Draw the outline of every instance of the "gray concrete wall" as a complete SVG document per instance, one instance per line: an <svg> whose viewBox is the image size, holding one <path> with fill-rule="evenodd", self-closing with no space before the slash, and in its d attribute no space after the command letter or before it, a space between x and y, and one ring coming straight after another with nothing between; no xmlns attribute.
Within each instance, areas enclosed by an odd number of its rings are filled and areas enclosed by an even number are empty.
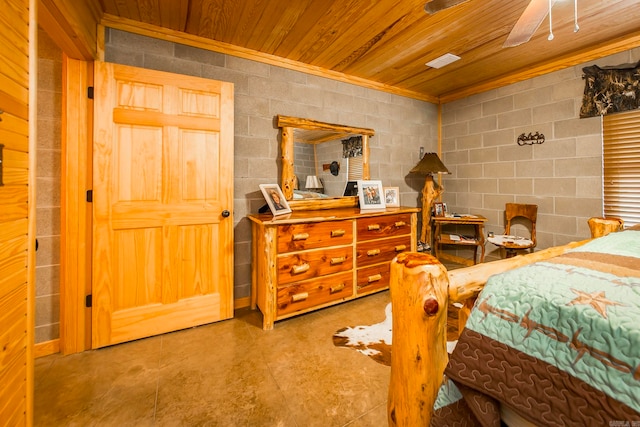
<svg viewBox="0 0 640 427"><path fill-rule="evenodd" d="M437 107L432 104L257 62L115 30L107 29L105 40L105 61L231 82L235 84L235 176L234 180L235 260L235 299L248 298L250 293L251 235L247 214L255 212L265 203L258 184L279 182L279 131L274 126L274 117L279 114L374 129L377 133L371 140L371 179L382 179L383 185L400 187L402 205L419 207L419 195L423 182L420 178L406 179L407 172L419 161L419 147L424 146L426 151L435 151L437 146Z"/></svg>
<svg viewBox="0 0 640 427"><path fill-rule="evenodd" d="M589 237L587 222L588 217L603 215L602 184L602 126L600 117L578 119L584 88L581 69L594 63L603 66L637 63L640 58L640 49L636 49L577 66L449 103L443 106L443 162L453 174L443 176L445 191L443 199L451 211L480 214L488 218L487 231L502 232L504 225L504 207L507 202L533 203L538 205L538 249L559 245ZM517 136L536 132L544 134L546 140L543 144L518 146ZM488 243L487 252L495 252L496 247Z"/></svg>

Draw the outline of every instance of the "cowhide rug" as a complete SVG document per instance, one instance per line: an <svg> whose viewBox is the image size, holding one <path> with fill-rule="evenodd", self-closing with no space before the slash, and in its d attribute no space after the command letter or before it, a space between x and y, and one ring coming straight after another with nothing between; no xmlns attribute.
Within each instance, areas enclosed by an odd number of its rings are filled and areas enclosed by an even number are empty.
<svg viewBox="0 0 640 427"><path fill-rule="evenodd" d="M333 342L335 346L352 348L363 354L368 356L377 362L387 366L391 366L392 342L392 306L389 302L385 309L385 319L383 322L367 326L346 327L339 330L333 335ZM455 347L457 341L447 341L447 350L450 354Z"/></svg>
<svg viewBox="0 0 640 427"><path fill-rule="evenodd" d="M334 345L340 347L350 347L365 355L369 356L377 362L387 366L391 365L392 325L392 306L389 302L385 309L385 320L380 323L368 326L345 327L337 331L333 336Z"/></svg>

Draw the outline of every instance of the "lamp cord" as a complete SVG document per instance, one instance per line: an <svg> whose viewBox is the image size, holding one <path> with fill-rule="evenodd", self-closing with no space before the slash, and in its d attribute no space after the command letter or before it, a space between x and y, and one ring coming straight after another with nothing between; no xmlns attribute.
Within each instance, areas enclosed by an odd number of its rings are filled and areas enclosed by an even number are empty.
<svg viewBox="0 0 640 427"><path fill-rule="evenodd" d="M552 0L550 0L548 1L549 7L549 33L548 40L550 41L554 39L554 37L552 29L552 4L553 6Z"/></svg>

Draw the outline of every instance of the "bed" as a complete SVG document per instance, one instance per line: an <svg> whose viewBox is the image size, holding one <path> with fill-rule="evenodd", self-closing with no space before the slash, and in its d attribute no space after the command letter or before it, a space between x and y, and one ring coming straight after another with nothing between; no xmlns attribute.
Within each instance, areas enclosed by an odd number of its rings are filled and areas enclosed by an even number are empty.
<svg viewBox="0 0 640 427"><path fill-rule="evenodd" d="M430 425L434 426L473 425L500 426L501 422L514 425L610 425L640 426L640 231L637 227L602 237L517 257L448 272L428 254L410 254L392 263L391 296L393 307L393 346L391 380L389 392L389 425L405 426ZM465 301L477 296L453 351L448 356L446 345L446 307L452 301Z"/></svg>

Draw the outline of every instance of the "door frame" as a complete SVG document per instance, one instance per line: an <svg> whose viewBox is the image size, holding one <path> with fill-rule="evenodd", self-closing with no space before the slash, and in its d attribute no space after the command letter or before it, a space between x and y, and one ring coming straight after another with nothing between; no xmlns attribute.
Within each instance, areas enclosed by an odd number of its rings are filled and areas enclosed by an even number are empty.
<svg viewBox="0 0 640 427"><path fill-rule="evenodd" d="M35 345L34 355L38 357L59 352L69 354L83 351L90 348L90 322L90 309L85 309L85 296L91 285L90 253L91 249L91 210L85 200L85 193L91 183L91 169L92 129L92 104L86 95L88 86L93 84L93 58L102 58L104 53L104 28L99 22L101 18L97 0L75 4L68 0L33 0L33 13L38 16L30 20L39 24L63 53L61 116L61 204L60 225L61 231L60 254L60 338Z"/></svg>
<svg viewBox="0 0 640 427"><path fill-rule="evenodd" d="M91 290L92 210L87 198L87 191L92 189L92 162L93 102L88 96L88 88L93 85L93 62L74 60L63 54L61 142L62 152L61 183L60 298L60 329L59 348L61 353L66 355L81 352L91 348L91 309L86 307L85 301Z"/></svg>

